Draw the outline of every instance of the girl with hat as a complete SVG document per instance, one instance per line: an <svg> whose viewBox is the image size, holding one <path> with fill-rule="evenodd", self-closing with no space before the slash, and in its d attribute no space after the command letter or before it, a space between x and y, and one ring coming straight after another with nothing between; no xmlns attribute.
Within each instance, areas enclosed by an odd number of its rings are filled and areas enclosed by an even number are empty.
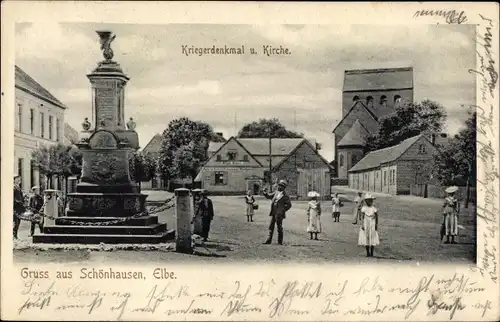
<svg viewBox="0 0 500 322"><path fill-rule="evenodd" d="M367 257L373 257L374 247L379 245L380 243L378 232L378 209L372 205L375 198L369 193L363 198L365 205L361 207L360 211L361 215L361 224L358 241L358 245L365 246L367 255Z"/></svg>
<svg viewBox="0 0 500 322"><path fill-rule="evenodd" d="M334 222L339 222L340 214L340 207L342 206L341 203L339 196L339 193L335 193L333 196L332 201L332 207L333 205L332 212L332 216L334 220Z"/></svg>
<svg viewBox="0 0 500 322"><path fill-rule="evenodd" d="M321 211L321 204L318 200L319 194L317 193L309 194L310 200L308 204L307 214L308 218L308 224L307 231L310 235L310 239L312 240L314 234L314 239L318 241L318 233L321 233L321 223L320 219Z"/></svg>
<svg viewBox="0 0 500 322"><path fill-rule="evenodd" d="M458 224L459 204L458 200L455 196L455 194L458 190L458 187L453 186L446 189L447 196L445 199L443 206L443 222L441 232L441 240L444 235L446 236L446 240L445 244L450 244L450 236L451 238L451 243L455 245L455 238L458 234Z"/></svg>

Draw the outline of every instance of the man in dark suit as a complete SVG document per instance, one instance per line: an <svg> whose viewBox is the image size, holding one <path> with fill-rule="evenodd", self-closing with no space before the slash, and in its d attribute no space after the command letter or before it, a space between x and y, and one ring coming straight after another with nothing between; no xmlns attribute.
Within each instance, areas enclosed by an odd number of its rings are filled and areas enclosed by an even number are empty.
<svg viewBox="0 0 500 322"><path fill-rule="evenodd" d="M19 216L24 213L26 209L25 204L24 195L20 186L21 182L21 176L14 176L14 186L13 195L14 199L13 208L13 237L18 240L18 232L21 220Z"/></svg>
<svg viewBox="0 0 500 322"><path fill-rule="evenodd" d="M267 199L271 199L271 206L270 215L271 219L269 227L269 234L267 239L264 244L271 244L273 236L275 225L277 225L278 237L278 244L281 245L283 244L283 225L282 227L283 220L286 216L286 212L292 207L290 199L285 190L288 183L284 180L280 180L278 184L277 190L273 193L268 193L267 190L264 190L264 195Z"/></svg>
<svg viewBox="0 0 500 322"><path fill-rule="evenodd" d="M207 193L205 190L200 193L202 197L199 203L198 211L201 215L202 223L202 233L203 241L207 241L210 229L211 221L213 220L214 216L214 210L212 200L208 198Z"/></svg>

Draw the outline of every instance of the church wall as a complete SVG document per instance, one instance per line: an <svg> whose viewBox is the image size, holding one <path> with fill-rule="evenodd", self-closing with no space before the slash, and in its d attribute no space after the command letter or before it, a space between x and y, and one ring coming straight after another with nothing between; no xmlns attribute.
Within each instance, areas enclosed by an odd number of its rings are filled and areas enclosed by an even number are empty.
<svg viewBox="0 0 500 322"><path fill-rule="evenodd" d="M343 92L343 117L347 114L351 108L353 104L353 97L358 96L361 101L366 104L366 99L369 95L373 97L373 110L377 111L376 110L379 105L380 107L380 99L384 94L387 98L387 106L393 109L394 103L394 96L398 95L405 100L413 102L413 89L407 89L403 90L394 90L372 91Z"/></svg>

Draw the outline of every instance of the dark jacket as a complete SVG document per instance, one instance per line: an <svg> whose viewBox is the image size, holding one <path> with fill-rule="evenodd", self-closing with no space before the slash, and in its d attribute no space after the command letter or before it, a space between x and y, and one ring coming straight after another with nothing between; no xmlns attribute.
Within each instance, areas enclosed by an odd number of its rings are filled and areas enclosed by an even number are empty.
<svg viewBox="0 0 500 322"><path fill-rule="evenodd" d="M32 208L35 213L36 213L40 212L43 205L43 198L42 196L38 194L33 194L35 195L30 196L29 201L29 207Z"/></svg>
<svg viewBox="0 0 500 322"><path fill-rule="evenodd" d="M13 208L14 212L21 213L23 213L26 209L24 201L24 195L21 188L16 186L14 186L13 196L14 198L14 206Z"/></svg>
<svg viewBox="0 0 500 322"><path fill-rule="evenodd" d="M208 218L211 220L213 219L214 215L214 210L212 200L207 198L205 199L202 198L199 203L198 212L201 213L201 217L204 218Z"/></svg>
<svg viewBox="0 0 500 322"><path fill-rule="evenodd" d="M268 193L264 192L264 196L268 199L271 199L271 208L269 216L275 216L278 220L278 218L282 219L286 218L286 213L292 206L289 196L287 195L285 191L283 191L283 195L280 199L275 202L274 197L276 193L276 192L272 193Z"/></svg>

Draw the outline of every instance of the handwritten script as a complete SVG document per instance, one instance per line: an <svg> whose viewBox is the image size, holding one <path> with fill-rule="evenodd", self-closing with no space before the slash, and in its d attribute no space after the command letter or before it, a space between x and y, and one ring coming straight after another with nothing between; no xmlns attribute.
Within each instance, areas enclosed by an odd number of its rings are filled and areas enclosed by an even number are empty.
<svg viewBox="0 0 500 322"><path fill-rule="evenodd" d="M419 10L414 13L413 18L423 17L427 16L434 17L441 17L445 19L446 23L451 24L462 24L467 22L467 17L464 11L458 12L455 10L434 10L422 9L424 10Z"/></svg>
<svg viewBox="0 0 500 322"><path fill-rule="evenodd" d="M26 280L21 289L17 307L17 312L20 317L38 316L42 314L56 314L60 317L66 315L93 318L105 317L118 320L131 319L139 317L144 318L174 319L195 317L206 320L219 320L230 317L238 319L243 317L266 319L321 317L325 319L333 317L392 317L398 319L408 319L415 315L429 314L448 320L464 318L465 314L485 315L493 309L492 301L485 296L485 288L479 285L477 280L463 274L456 274L448 276L425 275L415 280L406 280L401 282L399 287L390 286L378 276L369 276L354 280L330 280L326 282L311 280L286 280L279 283L273 279L252 283L237 280L231 283L201 291L179 281L172 281L143 288L131 285L126 288L120 283L115 291L110 285L100 288L99 283L88 283L84 284L32 279Z"/></svg>
<svg viewBox="0 0 500 322"><path fill-rule="evenodd" d="M498 279L497 239L498 229L498 218L499 210L497 206L498 201L499 173L497 161L497 154L495 150L498 146L498 127L494 122L494 113L495 93L498 83L498 68L492 46L493 40L499 37L494 34L495 28L492 19L479 14L481 21L477 30L478 48L476 52L480 68L468 70L479 77L480 96L480 105L475 106L477 113L477 138L478 170L479 168L477 181L478 195L477 216L482 220L477 225L482 228L478 234L482 235L482 245L478 244L478 248L482 248L482 253L478 259L477 269L496 284Z"/></svg>

